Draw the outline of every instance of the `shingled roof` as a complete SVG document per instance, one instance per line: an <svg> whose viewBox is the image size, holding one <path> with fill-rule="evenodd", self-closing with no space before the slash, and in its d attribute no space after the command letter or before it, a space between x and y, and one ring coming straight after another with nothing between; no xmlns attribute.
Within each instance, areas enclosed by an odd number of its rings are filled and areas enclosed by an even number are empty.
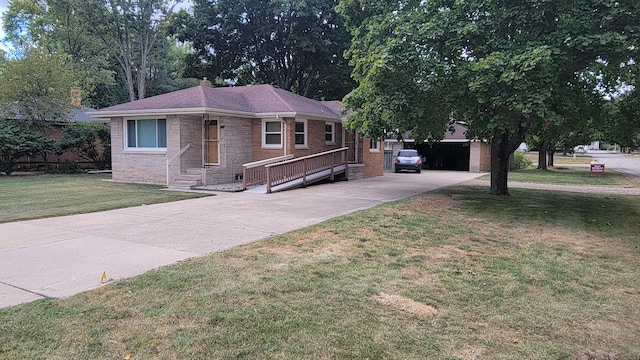
<svg viewBox="0 0 640 360"><path fill-rule="evenodd" d="M100 118L122 116L176 114L194 114L203 113L252 117L264 117L277 115L291 117L301 117L339 120L342 106L339 102L322 102L307 98L270 85L256 85L236 87L213 87L201 85L110 107L91 113L91 117Z"/></svg>

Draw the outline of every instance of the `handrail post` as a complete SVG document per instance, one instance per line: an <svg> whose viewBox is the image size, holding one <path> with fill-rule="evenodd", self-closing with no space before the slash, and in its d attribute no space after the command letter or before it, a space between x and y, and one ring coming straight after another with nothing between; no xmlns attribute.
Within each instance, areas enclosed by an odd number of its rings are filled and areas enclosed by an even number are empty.
<svg viewBox="0 0 640 360"><path fill-rule="evenodd" d="M271 176L270 167L266 167L266 191L267 193L271 193Z"/></svg>
<svg viewBox="0 0 640 360"><path fill-rule="evenodd" d="M246 190L247 186L246 187L247 172L247 168L243 166L243 176L242 189L245 190Z"/></svg>
<svg viewBox="0 0 640 360"><path fill-rule="evenodd" d="M306 185L307 169L307 159L303 159L302 166L303 164L303 185Z"/></svg>

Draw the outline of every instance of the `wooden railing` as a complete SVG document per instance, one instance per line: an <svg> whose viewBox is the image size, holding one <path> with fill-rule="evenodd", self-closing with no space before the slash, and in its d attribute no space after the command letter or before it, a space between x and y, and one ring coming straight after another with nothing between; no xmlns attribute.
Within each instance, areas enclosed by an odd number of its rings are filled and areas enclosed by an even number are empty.
<svg viewBox="0 0 640 360"><path fill-rule="evenodd" d="M347 171L347 153L348 147L342 148L325 152L302 157L276 163L265 166L266 172L266 179L267 193L271 193L277 186L296 181L293 185L303 186L309 183L328 178L333 179L336 174L342 173Z"/></svg>
<svg viewBox="0 0 640 360"><path fill-rule="evenodd" d="M249 186L266 183L267 178L266 173L265 166L276 163L292 159L295 155L285 155L287 156L282 156L254 162L245 164L243 164L243 190L246 190Z"/></svg>

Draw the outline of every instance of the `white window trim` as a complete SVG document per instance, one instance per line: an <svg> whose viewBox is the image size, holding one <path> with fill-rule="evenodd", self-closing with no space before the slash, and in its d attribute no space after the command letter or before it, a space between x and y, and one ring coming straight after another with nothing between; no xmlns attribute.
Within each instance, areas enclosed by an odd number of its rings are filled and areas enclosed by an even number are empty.
<svg viewBox="0 0 640 360"><path fill-rule="evenodd" d="M375 141L372 139L370 139L370 153L380 153L380 141Z"/></svg>
<svg viewBox="0 0 640 360"><path fill-rule="evenodd" d="M167 149L166 147L129 147L128 140L128 121L133 120L137 121L142 120L165 120L165 128L167 139L164 140L168 143L168 128L167 119L163 117L159 117L155 118L151 117L147 118L129 117L131 118L123 118L123 140L122 138L123 148L124 152L147 153L166 153Z"/></svg>
<svg viewBox="0 0 640 360"><path fill-rule="evenodd" d="M295 149L308 149L308 131L309 133L308 127L308 123L307 119L295 119L294 126L294 139ZM303 123L304 125L304 133L303 131L304 137L304 143L302 144L295 144L295 137L298 133L295 130L295 123Z"/></svg>
<svg viewBox="0 0 640 360"><path fill-rule="evenodd" d="M336 131L336 124L332 122L325 122L325 129L324 133L325 139L325 144L328 145L334 145L336 144L335 139L336 141L335 129ZM326 130L326 126L329 126L327 125L331 126L331 133L332 141L326 141L326 136L328 133Z"/></svg>
<svg viewBox="0 0 640 360"><path fill-rule="evenodd" d="M275 118L269 118L267 119L262 119L261 130L261 147L267 149L283 149L283 135L284 123L282 120ZM266 126L267 122L280 122L280 144L266 144L266 137L267 133L266 130Z"/></svg>

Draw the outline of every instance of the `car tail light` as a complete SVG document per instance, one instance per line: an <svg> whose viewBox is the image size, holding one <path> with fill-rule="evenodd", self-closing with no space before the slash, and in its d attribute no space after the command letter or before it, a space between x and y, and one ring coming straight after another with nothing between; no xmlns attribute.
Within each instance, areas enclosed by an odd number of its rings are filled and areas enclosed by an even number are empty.
<svg viewBox="0 0 640 360"><path fill-rule="evenodd" d="M422 162L420 158L417 159L417 164L421 164L421 162Z"/></svg>
<svg viewBox="0 0 640 360"><path fill-rule="evenodd" d="M399 164L400 162L400 160L396 158L395 163Z"/></svg>

